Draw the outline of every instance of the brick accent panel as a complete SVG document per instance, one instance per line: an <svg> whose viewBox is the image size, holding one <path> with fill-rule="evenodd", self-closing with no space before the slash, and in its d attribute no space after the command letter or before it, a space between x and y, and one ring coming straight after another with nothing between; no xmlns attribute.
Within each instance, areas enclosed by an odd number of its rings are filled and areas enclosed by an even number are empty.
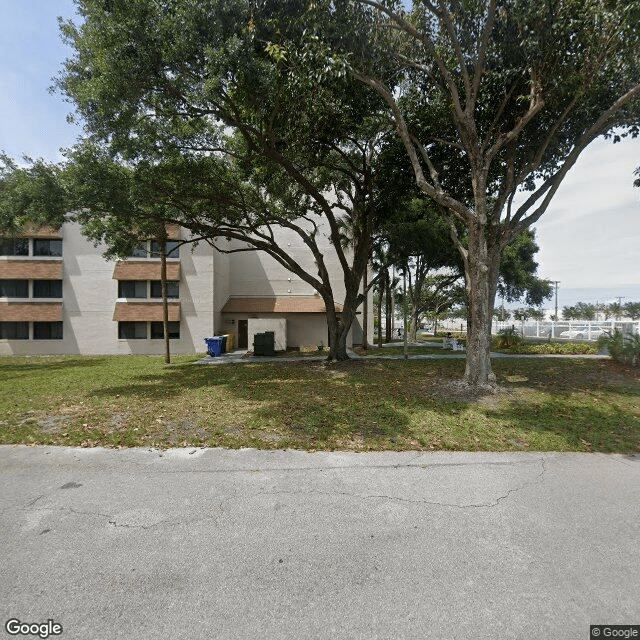
<svg viewBox="0 0 640 640"><path fill-rule="evenodd" d="M62 278L62 260L49 260L45 261L29 260L2 260L0 263L0 279L26 279L49 280L57 280Z"/></svg>
<svg viewBox="0 0 640 640"><path fill-rule="evenodd" d="M18 237L43 238L58 239L62 239L62 233L60 229L50 228L52 227L37 226L31 223L26 224L22 233L18 234ZM0 237L11 237L7 234L0 234Z"/></svg>
<svg viewBox="0 0 640 640"><path fill-rule="evenodd" d="M0 302L0 321L17 322L33 321L40 322L54 322L62 320L62 302L52 303L34 302L24 303Z"/></svg>
<svg viewBox="0 0 640 640"><path fill-rule="evenodd" d="M113 275L113 279L120 280L160 280L161 272L161 266L160 261L146 261L130 261L118 262L115 267ZM180 280L180 262L167 262L167 280L176 281Z"/></svg>
<svg viewBox="0 0 640 640"><path fill-rule="evenodd" d="M163 307L162 303L152 302L117 302L113 318L114 321L163 321ZM179 321L180 315L180 307L179 303L169 303L168 308L169 321Z"/></svg>

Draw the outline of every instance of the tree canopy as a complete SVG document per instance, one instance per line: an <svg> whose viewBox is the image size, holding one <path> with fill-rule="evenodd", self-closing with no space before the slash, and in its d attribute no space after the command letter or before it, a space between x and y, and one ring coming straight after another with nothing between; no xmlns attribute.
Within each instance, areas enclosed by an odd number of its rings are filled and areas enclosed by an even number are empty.
<svg viewBox="0 0 640 640"><path fill-rule="evenodd" d="M20 234L27 224L45 225L57 228L61 226L69 209L68 193L61 178L61 168L57 165L40 160L34 161L30 158L24 158L25 166L20 166L4 153L0 153L0 233L10 236Z"/></svg>
<svg viewBox="0 0 640 640"><path fill-rule="evenodd" d="M409 11L400 1L358 0L337 4L333 15L327 4L314 3L320 12L336 17L324 37L343 55L335 65L339 73L345 66L354 78L372 88L384 99L411 164L417 187L445 209L453 227L456 221L464 225L468 242L457 241L464 262L469 290L469 330L466 381L476 386L491 382L489 327L503 249L520 233L542 217L562 181L585 148L600 134L618 140L622 135L638 135L638 98L640 94L640 2L623 0L487 0L415 2ZM521 191L529 192L521 203L513 204Z"/></svg>
<svg viewBox="0 0 640 640"><path fill-rule="evenodd" d="M287 16L289 42L305 37L305 3L286 3L281 6L253 2L209 0L198 2L188 0L167 4L146 0L137 2L82 0L78 3L83 24L62 23L63 32L76 53L58 80L58 88L73 101L85 122L93 146L115 163L134 167L156 194L167 203L163 215L202 237L232 239L244 244L229 251L263 250L315 289L324 299L331 336L329 358L347 358L345 341L361 297L359 287L371 250L376 155L389 128L386 116L380 117L381 102L367 87L347 82L346 78L325 68L324 51L281 46L280 17ZM346 292L340 316L335 313L335 298L324 251L328 239L340 265ZM303 266L277 238L277 227L294 232L309 255L313 270Z"/></svg>

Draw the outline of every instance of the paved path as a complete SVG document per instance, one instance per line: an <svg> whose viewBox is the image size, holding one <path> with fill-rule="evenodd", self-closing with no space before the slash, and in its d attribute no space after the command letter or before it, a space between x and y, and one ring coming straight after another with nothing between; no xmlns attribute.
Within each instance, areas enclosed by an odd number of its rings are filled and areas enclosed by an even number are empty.
<svg viewBox="0 0 640 640"><path fill-rule="evenodd" d="M640 557L637 538L640 519L640 456L590 454L391 452L365 454L206 449L156 451L1 446L0 451L0 616L30 622L53 620L63 625L62 640L73 639L345 639L588 639L590 623L640 624Z"/></svg>
<svg viewBox="0 0 640 640"><path fill-rule="evenodd" d="M296 362L326 361L326 356L295 356L289 357L247 356L248 350L235 350L216 357L206 356L193 364L216 365L235 363ZM491 359L513 358L536 359L544 358L559 359L607 359L611 356L604 354L587 354L581 355L559 354L512 354L492 352ZM429 354L414 354L408 355L408 360L458 359L465 359L467 353L442 350ZM387 360L404 360L404 355L369 355L365 356L359 355L348 349L349 358L356 360L382 359Z"/></svg>

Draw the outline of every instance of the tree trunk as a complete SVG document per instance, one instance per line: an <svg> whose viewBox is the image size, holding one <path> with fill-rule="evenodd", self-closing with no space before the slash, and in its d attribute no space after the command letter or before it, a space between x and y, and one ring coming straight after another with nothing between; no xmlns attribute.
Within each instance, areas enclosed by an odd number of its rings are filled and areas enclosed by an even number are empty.
<svg viewBox="0 0 640 640"><path fill-rule="evenodd" d="M378 344L378 348L382 349L382 307L386 286L387 281L384 275L384 272L382 272L378 281Z"/></svg>
<svg viewBox="0 0 640 640"><path fill-rule="evenodd" d="M327 361L331 361L335 360L340 361L349 360L350 358L347 352L347 339L356 311L355 306L358 292L357 288L354 295L346 295L342 312L336 313L334 300L330 295L322 297L325 303L329 340L329 349Z"/></svg>
<svg viewBox="0 0 640 640"><path fill-rule="evenodd" d="M500 255L499 251L489 251L483 226L476 225L469 228L469 245L468 258L465 262L468 298L467 355L464 381L468 386L476 388L493 387L496 379L491 367L490 351L491 343L491 323Z"/></svg>
<svg viewBox="0 0 640 640"><path fill-rule="evenodd" d="M383 294L382 279L381 277L380 282L378 301L377 317L378 319L378 345L381 349L382 343L382 316Z"/></svg>
<svg viewBox="0 0 640 640"><path fill-rule="evenodd" d="M386 285L386 271L387 270L383 271L379 280L379 288L378 311L378 347L382 348L383 341L382 334L382 314L383 300L385 299Z"/></svg>
<svg viewBox="0 0 640 640"><path fill-rule="evenodd" d="M364 297L363 304L362 328L363 334L362 343L362 347L365 352L368 348L368 292L367 287L368 277L368 267L366 267L363 276L363 293Z"/></svg>
<svg viewBox="0 0 640 640"><path fill-rule="evenodd" d="M391 293L392 281L388 277L388 268L387 271L387 284L385 292L386 296L386 307L385 338L385 342L391 342L392 338L392 316L393 312L392 299L392 291Z"/></svg>
<svg viewBox="0 0 640 640"><path fill-rule="evenodd" d="M411 313L409 334L412 341L415 342L417 341L417 328L418 326L417 315L415 311L415 307L413 307Z"/></svg>
<svg viewBox="0 0 640 640"><path fill-rule="evenodd" d="M390 291L391 307L390 316L391 320L390 329L390 337L387 341L392 341L394 337L395 321L396 302L395 297L395 267L392 268L392 273Z"/></svg>
<svg viewBox="0 0 640 640"><path fill-rule="evenodd" d="M355 315L354 311L349 312L345 308L341 314L329 313L327 315L329 338L329 352L327 357L327 361L344 361L350 359L347 350L347 338L351 324Z"/></svg>
<svg viewBox="0 0 640 640"><path fill-rule="evenodd" d="M161 269L161 288L163 308L163 333L165 348L165 364L171 364L170 351L170 344L168 326L168 297L167 284L166 237L162 237L159 242L160 247Z"/></svg>

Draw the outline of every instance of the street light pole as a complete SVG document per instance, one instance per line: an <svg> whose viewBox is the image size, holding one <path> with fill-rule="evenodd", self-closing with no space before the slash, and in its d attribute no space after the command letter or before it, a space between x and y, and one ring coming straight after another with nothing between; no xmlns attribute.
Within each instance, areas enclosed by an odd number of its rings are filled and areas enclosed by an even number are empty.
<svg viewBox="0 0 640 640"><path fill-rule="evenodd" d="M552 281L555 285L555 320L557 323L558 319L558 301L557 297L558 293L558 285L561 281Z"/></svg>

